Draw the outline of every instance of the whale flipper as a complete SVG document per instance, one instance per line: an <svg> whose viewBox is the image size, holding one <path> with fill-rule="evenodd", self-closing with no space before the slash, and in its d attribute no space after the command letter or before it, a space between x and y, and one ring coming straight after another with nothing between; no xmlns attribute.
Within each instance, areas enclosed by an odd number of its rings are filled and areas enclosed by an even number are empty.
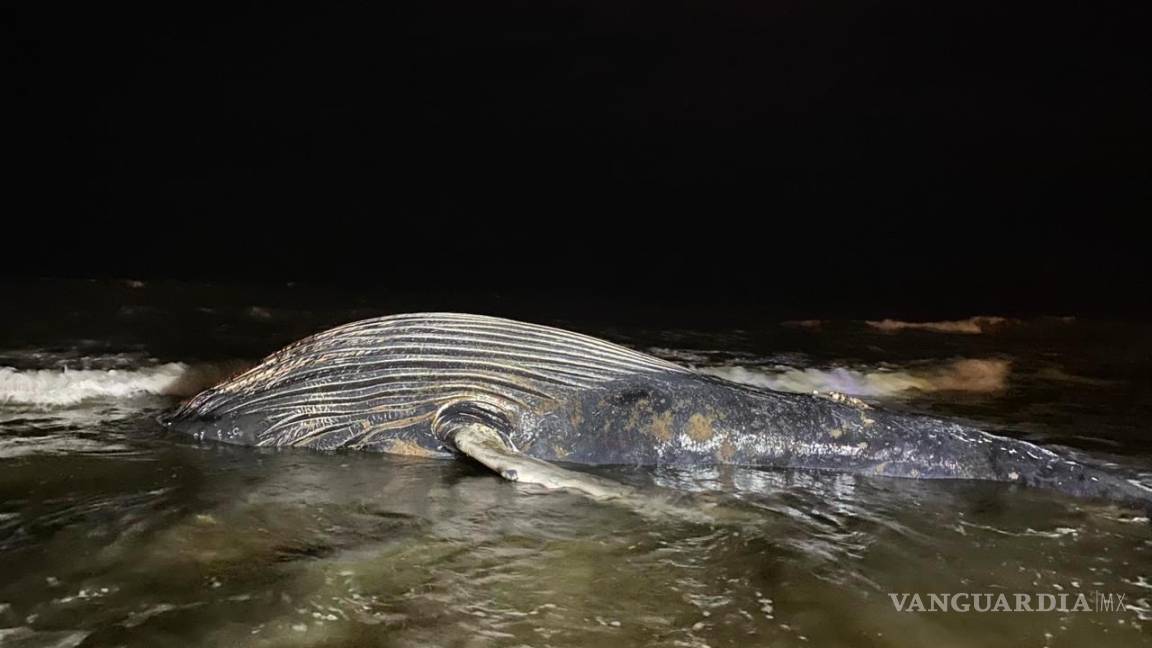
<svg viewBox="0 0 1152 648"><path fill-rule="evenodd" d="M634 489L623 484L596 476L562 468L550 462L530 457L516 450L506 441L507 437L491 424L476 420L467 420L452 426L445 438L458 451L492 470L507 480L555 489L573 490L597 499L612 499L626 497L634 494Z"/></svg>

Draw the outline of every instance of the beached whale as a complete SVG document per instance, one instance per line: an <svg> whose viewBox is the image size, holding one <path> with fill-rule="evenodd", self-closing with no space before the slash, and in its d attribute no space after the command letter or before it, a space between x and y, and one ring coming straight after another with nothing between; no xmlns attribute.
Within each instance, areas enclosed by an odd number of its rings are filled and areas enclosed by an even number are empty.
<svg viewBox="0 0 1152 648"><path fill-rule="evenodd" d="M903 478L993 480L1046 488L1077 496L1105 498L1147 506L1152 494L1146 487L1032 444L939 419L888 412L842 396L783 393L736 384L599 339L550 327L478 315L430 313L389 316L351 323L308 337L275 353L250 370L197 395L162 421L172 429L206 439L244 445L358 450L444 458L470 456L510 479L611 496L611 484L554 464L689 465L724 464L785 467Z"/></svg>

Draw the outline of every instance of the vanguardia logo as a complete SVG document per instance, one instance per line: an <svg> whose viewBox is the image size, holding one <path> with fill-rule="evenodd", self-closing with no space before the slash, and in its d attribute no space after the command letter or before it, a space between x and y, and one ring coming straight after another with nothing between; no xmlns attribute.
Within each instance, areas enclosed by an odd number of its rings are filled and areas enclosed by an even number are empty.
<svg viewBox="0 0 1152 648"><path fill-rule="evenodd" d="M896 610L900 612L918 612L922 613L941 612L979 613L1000 612L1075 612L1120 613L1125 610L1125 594L1097 592L1075 593L983 593L888 593Z"/></svg>

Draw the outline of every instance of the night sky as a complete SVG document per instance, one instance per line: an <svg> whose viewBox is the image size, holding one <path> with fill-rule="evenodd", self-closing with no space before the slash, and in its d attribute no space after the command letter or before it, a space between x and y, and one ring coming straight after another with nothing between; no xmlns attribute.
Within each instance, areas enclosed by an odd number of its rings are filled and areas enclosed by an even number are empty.
<svg viewBox="0 0 1152 648"><path fill-rule="evenodd" d="M9 157L19 169L9 180L2 267L15 276L167 277L219 281L302 281L412 291L489 291L616 304L778 305L783 309L934 316L994 312L1148 316L1148 236L1128 221L1151 215L1152 91L1147 66L1147 3L875 2L627 2L575 2L320 3L299 11L274 4L179 9L41 6L4 9L11 101Z"/></svg>

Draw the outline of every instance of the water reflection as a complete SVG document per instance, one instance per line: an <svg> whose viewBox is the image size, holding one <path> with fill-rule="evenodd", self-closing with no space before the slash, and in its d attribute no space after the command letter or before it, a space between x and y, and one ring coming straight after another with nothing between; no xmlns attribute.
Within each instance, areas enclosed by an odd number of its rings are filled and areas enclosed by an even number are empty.
<svg viewBox="0 0 1152 648"><path fill-rule="evenodd" d="M723 467L691 470L604 470L670 506L653 510L595 502L571 493L543 493L508 483L468 464L349 454L327 455L194 445L148 432L148 419L136 419L137 432L121 431L126 450L110 454L39 454L5 458L0 478L0 606L9 644L104 646L166 644L216 646L447 645L713 646L774 645L1059 645L1130 645L1147 642L1149 525L1126 512L1000 485L873 480L841 475ZM895 611L887 592L1020 591L1126 591L1131 607L1120 614L909 614Z"/></svg>

